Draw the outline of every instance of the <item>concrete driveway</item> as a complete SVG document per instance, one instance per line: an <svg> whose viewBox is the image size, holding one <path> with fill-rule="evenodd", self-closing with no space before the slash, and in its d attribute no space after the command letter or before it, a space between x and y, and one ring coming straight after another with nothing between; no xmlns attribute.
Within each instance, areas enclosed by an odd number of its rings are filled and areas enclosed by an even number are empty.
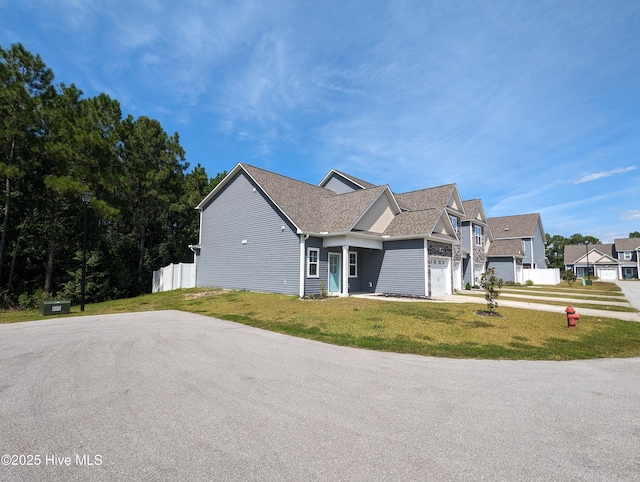
<svg viewBox="0 0 640 482"><path fill-rule="evenodd" d="M640 310L640 281L623 281L619 280L615 283L620 287L626 298L633 307Z"/></svg>
<svg viewBox="0 0 640 482"><path fill-rule="evenodd" d="M441 359L350 349L299 339L192 314L172 311L49 320L0 326L0 480L506 480L638 480L640 460L640 359L614 359L570 362L482 361Z"/></svg>

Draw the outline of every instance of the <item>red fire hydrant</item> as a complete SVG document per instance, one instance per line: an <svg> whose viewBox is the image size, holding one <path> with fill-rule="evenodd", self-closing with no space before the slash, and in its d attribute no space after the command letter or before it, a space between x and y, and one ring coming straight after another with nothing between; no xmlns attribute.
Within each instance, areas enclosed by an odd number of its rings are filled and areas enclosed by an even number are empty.
<svg viewBox="0 0 640 482"><path fill-rule="evenodd" d="M565 309L565 311L567 315L567 324L568 328L575 328L576 326L576 322L580 319L580 315L578 315L573 307L569 306Z"/></svg>

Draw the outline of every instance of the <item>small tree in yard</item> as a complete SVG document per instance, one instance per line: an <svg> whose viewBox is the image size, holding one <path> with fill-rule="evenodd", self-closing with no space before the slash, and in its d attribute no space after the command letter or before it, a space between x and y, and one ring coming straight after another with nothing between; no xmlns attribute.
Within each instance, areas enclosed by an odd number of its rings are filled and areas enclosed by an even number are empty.
<svg viewBox="0 0 640 482"><path fill-rule="evenodd" d="M489 314L495 314L495 308L498 306L496 301L499 296L501 288L503 284L503 280L496 277L495 274L495 268L491 268L481 275L480 285L485 291L485 299L487 303L487 310Z"/></svg>
<svg viewBox="0 0 640 482"><path fill-rule="evenodd" d="M575 273L571 270L565 270L562 275L562 279L566 281L570 287L573 283L574 281L575 283L576 277Z"/></svg>

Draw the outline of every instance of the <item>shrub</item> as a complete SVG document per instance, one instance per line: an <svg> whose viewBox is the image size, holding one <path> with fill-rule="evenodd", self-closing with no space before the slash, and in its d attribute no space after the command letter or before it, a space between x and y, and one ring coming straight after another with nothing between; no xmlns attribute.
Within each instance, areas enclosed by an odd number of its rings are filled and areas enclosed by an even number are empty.
<svg viewBox="0 0 640 482"><path fill-rule="evenodd" d="M471 290L471 286L470 282L467 282L465 286L465 290Z"/></svg>
<svg viewBox="0 0 640 482"><path fill-rule="evenodd" d="M569 286L570 286L575 282L576 278L576 277L575 273L571 270L566 269L568 270L563 271L561 278L566 281Z"/></svg>
<svg viewBox="0 0 640 482"><path fill-rule="evenodd" d="M527 286L533 286L534 284L534 282L532 280L528 279L528 281L527 279L525 283L526 285Z"/></svg>

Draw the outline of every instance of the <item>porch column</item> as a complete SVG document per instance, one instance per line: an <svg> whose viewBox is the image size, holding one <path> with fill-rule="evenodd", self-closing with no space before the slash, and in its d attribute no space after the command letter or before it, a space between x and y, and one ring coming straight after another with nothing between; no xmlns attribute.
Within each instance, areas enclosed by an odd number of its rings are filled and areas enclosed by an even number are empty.
<svg viewBox="0 0 640 482"><path fill-rule="evenodd" d="M349 245L342 245L342 283L340 296L345 297L349 296L348 284L349 282Z"/></svg>

